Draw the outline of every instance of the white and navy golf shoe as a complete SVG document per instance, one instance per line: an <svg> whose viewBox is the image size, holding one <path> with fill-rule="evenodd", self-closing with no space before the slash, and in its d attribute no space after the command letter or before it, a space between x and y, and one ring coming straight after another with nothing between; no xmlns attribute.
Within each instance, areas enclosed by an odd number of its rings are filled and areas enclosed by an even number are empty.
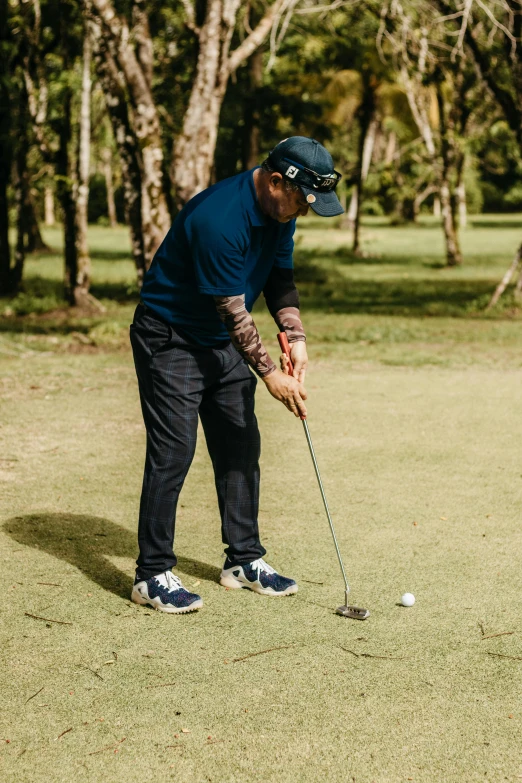
<svg viewBox="0 0 522 783"><path fill-rule="evenodd" d="M168 613L185 613L194 611L203 607L203 602L200 596L186 590L182 584L180 579L169 570L145 580L140 580L136 578L130 599L135 603L142 605L148 605L157 610Z"/></svg>
<svg viewBox="0 0 522 783"><path fill-rule="evenodd" d="M227 558L221 573L220 584L229 588L247 588L257 593L272 596L284 596L293 594L298 591L298 586L294 580L281 576L261 558L247 564L235 564Z"/></svg>

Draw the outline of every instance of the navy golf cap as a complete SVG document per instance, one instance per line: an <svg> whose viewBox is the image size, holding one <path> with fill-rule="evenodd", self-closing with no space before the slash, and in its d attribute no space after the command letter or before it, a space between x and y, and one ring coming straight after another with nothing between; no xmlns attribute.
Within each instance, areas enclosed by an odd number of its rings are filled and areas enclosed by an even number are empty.
<svg viewBox="0 0 522 783"><path fill-rule="evenodd" d="M329 217L342 214L344 210L335 192L335 189L342 175L335 171L332 156L320 143L313 139L301 136L292 136L280 142L269 154L268 160L274 169L283 175L286 180L298 184L313 211L320 216Z"/></svg>

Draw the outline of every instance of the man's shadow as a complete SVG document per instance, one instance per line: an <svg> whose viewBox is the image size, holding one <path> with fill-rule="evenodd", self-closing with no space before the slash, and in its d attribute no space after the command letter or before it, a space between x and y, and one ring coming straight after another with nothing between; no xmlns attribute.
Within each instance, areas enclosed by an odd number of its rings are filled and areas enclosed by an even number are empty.
<svg viewBox="0 0 522 783"><path fill-rule="evenodd" d="M122 557L135 559L137 552L136 536L128 530L102 517L68 513L43 513L13 517L5 522L3 528L8 535L19 543L45 552L71 564L94 582L120 597L128 599L132 588L133 579L111 563L108 557ZM220 573L218 568L189 558L179 557L176 568L191 577L214 582L218 581Z"/></svg>

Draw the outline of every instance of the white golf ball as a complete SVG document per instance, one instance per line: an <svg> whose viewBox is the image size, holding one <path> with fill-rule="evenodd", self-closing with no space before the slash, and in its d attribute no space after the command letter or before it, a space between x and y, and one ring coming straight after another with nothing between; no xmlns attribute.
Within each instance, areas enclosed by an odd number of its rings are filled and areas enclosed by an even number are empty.
<svg viewBox="0 0 522 783"><path fill-rule="evenodd" d="M414 605L415 601L415 596L411 593L406 593L402 595L401 600L401 604L405 607L410 607Z"/></svg>

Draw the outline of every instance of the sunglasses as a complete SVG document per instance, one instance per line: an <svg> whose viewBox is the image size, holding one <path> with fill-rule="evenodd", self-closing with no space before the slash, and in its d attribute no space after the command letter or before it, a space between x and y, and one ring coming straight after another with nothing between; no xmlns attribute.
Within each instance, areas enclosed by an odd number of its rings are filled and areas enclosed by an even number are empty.
<svg viewBox="0 0 522 783"><path fill-rule="evenodd" d="M282 159L290 165L285 172L281 172L284 177L296 183L323 193L334 191L342 176L342 174L334 170L332 174L323 175L296 162L287 158Z"/></svg>

